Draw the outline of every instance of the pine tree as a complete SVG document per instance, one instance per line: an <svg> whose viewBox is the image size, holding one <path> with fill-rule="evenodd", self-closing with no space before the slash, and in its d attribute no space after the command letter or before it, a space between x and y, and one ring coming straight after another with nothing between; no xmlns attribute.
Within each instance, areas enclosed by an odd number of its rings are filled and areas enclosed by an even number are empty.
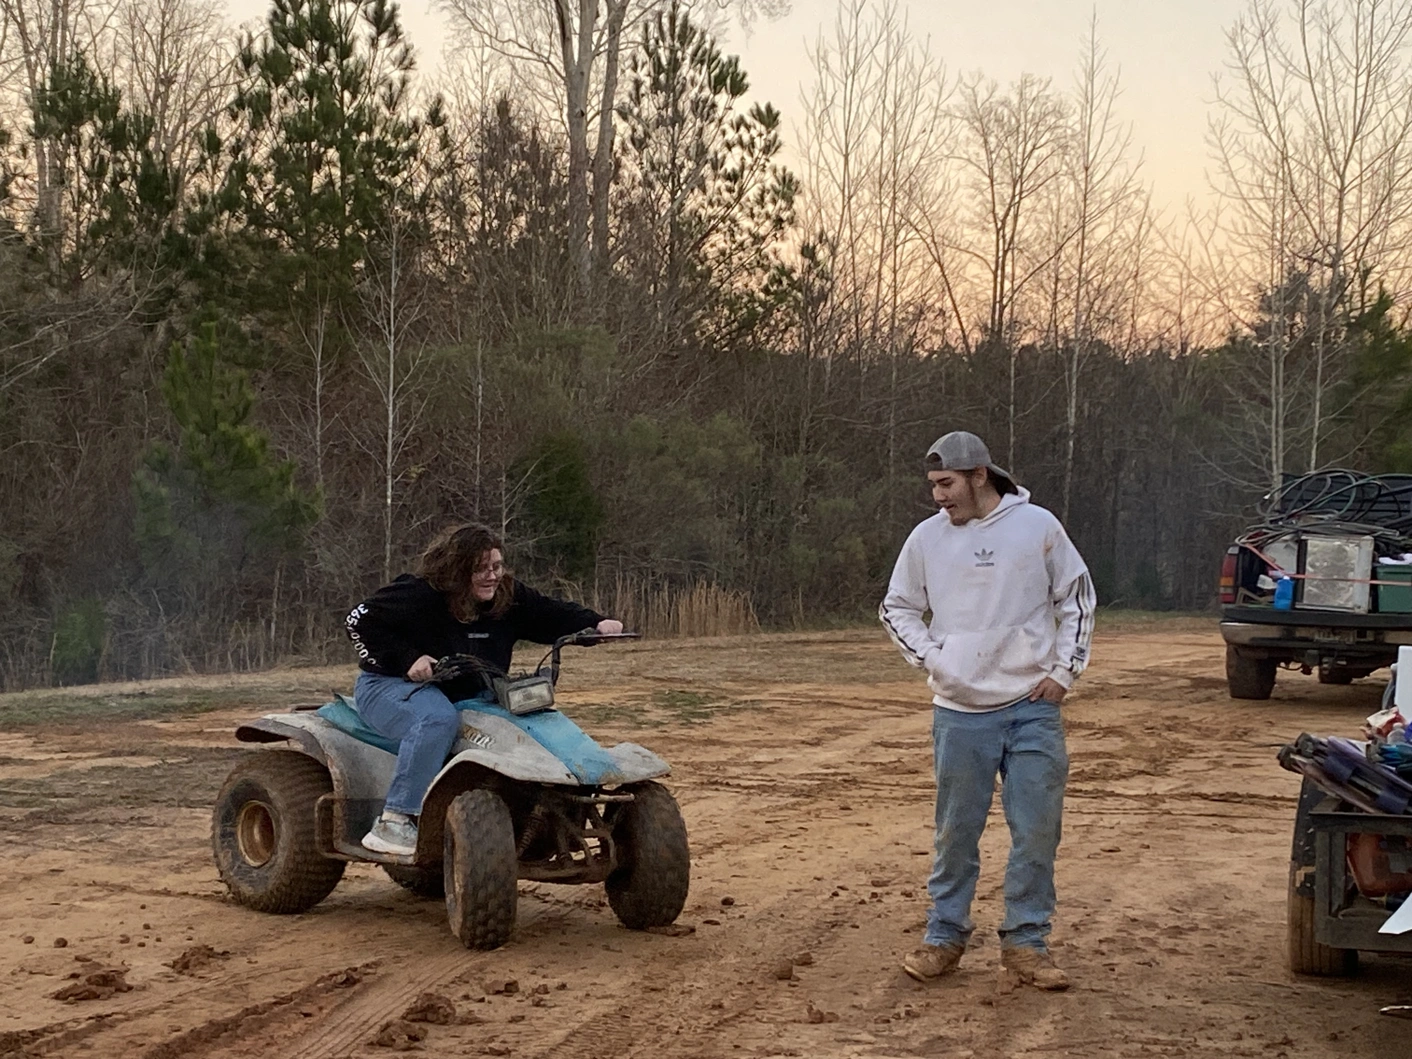
<svg viewBox="0 0 1412 1059"><path fill-rule="evenodd" d="M268 331L314 370L298 374L312 379L311 426L316 478L323 481L326 386L348 343L342 324L351 311L359 265L372 238L385 227L391 212L406 205L409 177L417 163L423 126L440 122L440 107L434 103L426 120L412 110L409 86L415 58L402 30L396 5L385 0L274 0L262 38L246 40L238 57L244 80L230 109L235 128L226 143L211 134L209 148L226 163L224 183L205 203L200 223L208 232L225 231L226 239L216 240L208 280L212 295L219 297L235 265L247 282L237 296L245 306L261 306Z"/></svg>
<svg viewBox="0 0 1412 1059"><path fill-rule="evenodd" d="M156 585L172 590L233 591L246 564L253 561L268 563L297 551L319 512L319 500L295 485L295 465L270 453L268 436L250 422L255 397L247 372L224 357L216 323L210 321L185 345L174 343L162 382L162 391L176 428L176 443L153 442L134 476L137 515L136 537L147 574Z"/></svg>
<svg viewBox="0 0 1412 1059"><path fill-rule="evenodd" d="M650 233L646 244L631 247L625 258L636 279L649 290L662 340L670 347L701 345L720 347L736 343L760 324L762 315L779 304L781 271L772 250L793 222L798 180L776 160L781 147L779 113L767 103L743 109L748 80L736 57L723 55L711 35L691 21L681 4L674 3L645 26L641 43L630 61L628 98L618 109L623 122L624 164L636 192L630 209L638 233Z"/></svg>
<svg viewBox="0 0 1412 1059"><path fill-rule="evenodd" d="M47 227L39 217L37 236L47 255L53 280L61 287L72 291L97 274L132 267L133 260L151 262L161 257L179 197L174 178L155 148L153 118L124 104L121 92L80 54L52 66L47 83L32 102L32 137L47 144L53 169L51 176L60 195L56 226Z"/></svg>

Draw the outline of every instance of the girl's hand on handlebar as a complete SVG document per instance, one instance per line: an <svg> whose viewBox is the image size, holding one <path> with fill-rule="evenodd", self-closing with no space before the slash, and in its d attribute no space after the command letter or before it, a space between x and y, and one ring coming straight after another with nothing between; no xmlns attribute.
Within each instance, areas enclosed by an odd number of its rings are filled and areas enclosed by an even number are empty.
<svg viewBox="0 0 1412 1059"><path fill-rule="evenodd" d="M417 659L409 669L406 675L408 680L419 683L429 682L433 675L433 670L436 660L428 655L423 655Z"/></svg>
<svg viewBox="0 0 1412 1059"><path fill-rule="evenodd" d="M597 625L596 630L598 633L606 635L615 635L620 634L624 631L624 626L622 622L614 619L605 619Z"/></svg>

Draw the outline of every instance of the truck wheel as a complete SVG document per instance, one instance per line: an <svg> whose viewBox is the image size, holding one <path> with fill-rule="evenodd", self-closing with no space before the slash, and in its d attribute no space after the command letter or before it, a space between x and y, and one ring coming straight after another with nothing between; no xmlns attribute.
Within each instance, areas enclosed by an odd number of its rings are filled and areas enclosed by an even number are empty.
<svg viewBox="0 0 1412 1059"><path fill-rule="evenodd" d="M400 886L418 897L429 899L441 899L445 896L444 873L442 867L429 868L391 864L382 864L383 869L388 876Z"/></svg>
<svg viewBox="0 0 1412 1059"><path fill-rule="evenodd" d="M1357 972L1358 950L1334 948L1318 943L1314 933L1315 906L1314 897L1299 893L1297 869L1292 865L1289 876L1287 912L1287 939L1289 968L1293 973L1314 976L1350 976Z"/></svg>
<svg viewBox="0 0 1412 1059"><path fill-rule="evenodd" d="M458 794L447 809L444 831L443 884L450 928L466 947L489 950L503 945L511 935L516 914L518 863L512 816L505 802L491 790L477 789Z"/></svg>
<svg viewBox="0 0 1412 1059"><path fill-rule="evenodd" d="M690 874L690 854L686 827L676 800L666 788L654 782L646 782L629 788L635 799L623 805L613 820L613 840L617 855L617 866L607 879L605 886L610 905L622 924L632 930L672 924L681 912L688 894Z"/></svg>
<svg viewBox="0 0 1412 1059"><path fill-rule="evenodd" d="M1233 645L1226 645L1226 673L1230 697L1235 699L1264 700L1269 698L1275 683L1277 664L1275 660L1251 656Z"/></svg>
<svg viewBox="0 0 1412 1059"><path fill-rule="evenodd" d="M1353 670L1348 667L1329 664L1320 664L1317 674L1318 683L1332 685L1350 685L1356 676Z"/></svg>
<svg viewBox="0 0 1412 1059"><path fill-rule="evenodd" d="M213 812L212 845L218 871L237 903L262 912L287 914L303 912L317 904L333 890L344 873L345 862L322 855L315 842L315 806L320 797L333 791L329 769L306 754L284 750L267 750L250 756L232 771L218 795Z"/></svg>

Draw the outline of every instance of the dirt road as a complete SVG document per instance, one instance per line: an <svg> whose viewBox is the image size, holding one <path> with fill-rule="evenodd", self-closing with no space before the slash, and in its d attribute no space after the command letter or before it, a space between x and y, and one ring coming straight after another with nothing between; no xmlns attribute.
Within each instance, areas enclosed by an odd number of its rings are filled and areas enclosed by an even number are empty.
<svg viewBox="0 0 1412 1059"><path fill-rule="evenodd" d="M600 649L573 660L563 687L566 710L604 741L638 740L668 757L693 840L694 874L681 937L631 933L619 927L596 889L522 884L519 925L510 946L493 953L466 952L448 934L441 905L405 894L379 871L354 865L330 899L308 914L280 919L245 911L226 901L209 857L209 804L239 750L229 733L239 718L292 701L318 701L351 684L351 670L298 670L246 678L87 689L81 695L0 697L0 834L5 852L0 920L0 1056L337 1059L391 1054L372 1040L424 990L450 999L457 1021L415 1025L403 1043L430 1057L497 1055L583 1059L764 1056L1107 1056L1412 1057L1412 1024L1378 1016L1378 1005L1412 1000L1412 963L1373 957L1352 982L1296 980L1283 967L1284 891L1296 781L1274 764L1275 745L1302 730L1352 733L1378 700L1373 682L1340 689L1284 674L1270 703L1233 703L1225 694L1219 640L1208 623L1189 619L1100 630L1092 669L1066 707L1072 763L1054 950L1077 982L1067 995L996 990L1005 828L997 814L984 841L975 948L955 978L926 988L901 974L897 957L919 942L930 853L929 709L923 684L874 630ZM62 989L91 999L54 1000Z"/></svg>

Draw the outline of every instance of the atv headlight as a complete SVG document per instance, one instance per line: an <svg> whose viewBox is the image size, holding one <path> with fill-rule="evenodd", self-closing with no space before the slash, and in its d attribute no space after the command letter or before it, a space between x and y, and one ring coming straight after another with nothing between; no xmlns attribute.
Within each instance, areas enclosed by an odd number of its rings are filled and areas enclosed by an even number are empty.
<svg viewBox="0 0 1412 1059"><path fill-rule="evenodd" d="M532 676L510 680L498 679L494 682L496 695L501 706L513 714L520 715L529 714L553 707L554 701L554 688L551 679L545 676Z"/></svg>

